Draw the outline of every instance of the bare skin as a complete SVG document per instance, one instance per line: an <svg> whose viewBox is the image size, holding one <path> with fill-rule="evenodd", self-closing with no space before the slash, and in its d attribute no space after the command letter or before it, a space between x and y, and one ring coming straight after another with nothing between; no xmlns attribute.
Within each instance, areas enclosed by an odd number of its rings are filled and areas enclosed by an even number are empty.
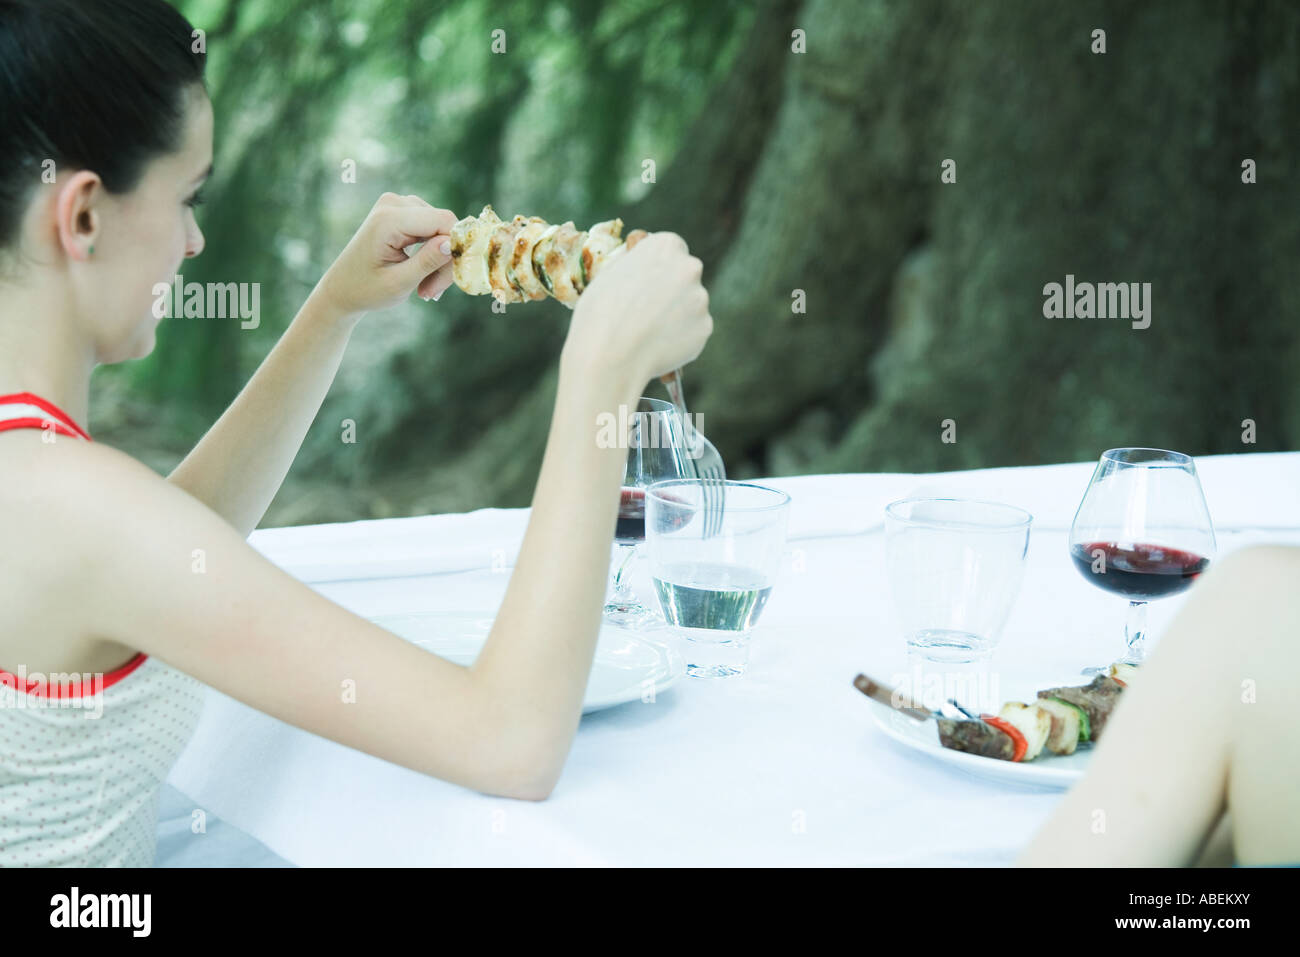
<svg viewBox="0 0 1300 957"><path fill-rule="evenodd" d="M38 429L0 432L0 522L7 545L0 554L0 668L46 672L111 671L141 650L270 715L373 755L479 791L527 799L545 799L555 786L574 736L596 641L626 450L598 445L598 415L633 406L647 381L698 356L712 330L699 262L674 234L654 234L599 276L578 304L563 351L551 430L521 552L487 645L472 669L434 657L336 605L266 561L244 541L275 495L335 375L346 344L365 314L400 303L412 293L436 297L451 284L449 257L440 247L456 217L417 198L384 195L235 402L167 481L113 448L66 438L47 443ZM97 364L146 355L154 345L153 283L169 281L183 259L200 254L204 241L186 201L212 165L212 115L205 95L194 92L182 149L153 161L139 187L126 197L107 194L94 171L67 171L35 191L23 223L21 249L7 250L0 278L0 394L31 391L57 404L85 426L90 373ZM355 703L344 703L344 685L356 688Z"/></svg>
<svg viewBox="0 0 1300 957"><path fill-rule="evenodd" d="M1295 813L1296 794L1300 794L1300 738L1293 733L1294 683L1300 672L1300 604L1294 588L1300 577L1300 548L1273 546L1244 549L1227 557L1198 584L1112 718L1086 777L1066 795L1018 863L1030 866L1185 866L1195 864L1293 864L1300 861L1300 824Z"/></svg>

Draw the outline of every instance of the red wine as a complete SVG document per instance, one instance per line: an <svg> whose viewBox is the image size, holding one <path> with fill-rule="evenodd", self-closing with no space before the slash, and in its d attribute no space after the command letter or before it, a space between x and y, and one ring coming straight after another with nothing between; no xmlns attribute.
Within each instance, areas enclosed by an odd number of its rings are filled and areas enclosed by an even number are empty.
<svg viewBox="0 0 1300 957"><path fill-rule="evenodd" d="M1190 552L1149 544L1123 544L1100 542L1071 546L1071 558L1084 576L1095 584L1136 601L1142 601L1164 597L1182 592L1207 568L1209 560ZM1098 549L1104 554L1104 574L1099 567L1094 573L1093 567Z"/></svg>
<svg viewBox="0 0 1300 957"><path fill-rule="evenodd" d="M644 489L637 487L622 487L615 533L615 540L622 544L636 544L645 540L645 506ZM683 508L665 507L660 513L662 529L671 531L682 527L690 521L696 511L682 502ZM665 492L660 494L660 499L673 502L682 501L675 496Z"/></svg>
<svg viewBox="0 0 1300 957"><path fill-rule="evenodd" d="M622 487L615 533L616 541L626 544L635 544L645 540L645 511L644 490L636 487Z"/></svg>

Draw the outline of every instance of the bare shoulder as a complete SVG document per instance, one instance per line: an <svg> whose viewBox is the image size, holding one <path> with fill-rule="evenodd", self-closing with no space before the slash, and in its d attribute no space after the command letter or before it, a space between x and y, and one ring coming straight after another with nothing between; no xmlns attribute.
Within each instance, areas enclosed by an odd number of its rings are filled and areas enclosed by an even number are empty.
<svg viewBox="0 0 1300 957"><path fill-rule="evenodd" d="M10 565L4 577L20 585L47 617L54 615L54 601L46 596L63 596L66 617L81 609L88 616L83 627L93 630L138 594L165 585L168 575L188 576L196 559L207 550L254 552L234 529L203 504L127 454L102 444L65 439L43 443L41 435L29 432L21 446L7 442L0 450L0 464L11 477L0 494L0 519L6 527L7 557L0 558L0 568ZM68 595L77 595L79 602L67 603ZM118 640L107 634L101 640Z"/></svg>
<svg viewBox="0 0 1300 957"><path fill-rule="evenodd" d="M63 566L77 576L76 587L91 596L97 587L105 598L124 598L153 582L163 586L168 575L188 576L207 551L246 552L255 560L256 555L236 530L204 504L124 452L102 444L64 442L57 453L40 456L28 474L38 527L64 558ZM81 557L70 564L65 558L72 553Z"/></svg>
<svg viewBox="0 0 1300 957"><path fill-rule="evenodd" d="M164 509L187 497L166 480L125 453L105 445L61 437L52 442L40 434L33 432L11 438L0 452L7 479L0 494L0 505L7 520L41 533L39 537L59 548L72 544L93 548L92 533L106 526L110 527L128 517L121 510L131 508L135 517L147 522L149 502ZM25 543L37 547L37 538Z"/></svg>
<svg viewBox="0 0 1300 957"><path fill-rule="evenodd" d="M152 471L115 448L34 431L0 435L0 467L6 478L0 485L0 527L5 528L5 547L0 553L0 666L22 664L34 669L57 668L110 670L139 649L111 635L112 602L122 600L121 577L130 568L143 572L150 561L151 529L174 528L199 505ZM105 592L116 592L108 601Z"/></svg>

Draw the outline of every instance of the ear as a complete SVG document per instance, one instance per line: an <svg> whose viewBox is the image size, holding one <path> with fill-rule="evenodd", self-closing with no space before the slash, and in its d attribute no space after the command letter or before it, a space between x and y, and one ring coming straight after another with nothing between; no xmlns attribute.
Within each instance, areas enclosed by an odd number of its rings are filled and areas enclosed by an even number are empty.
<svg viewBox="0 0 1300 957"><path fill-rule="evenodd" d="M90 257L90 249L95 245L100 229L98 206L106 192L98 174L85 170L80 170L67 179L59 189L55 205L56 229L61 248L69 258L78 261L87 261Z"/></svg>

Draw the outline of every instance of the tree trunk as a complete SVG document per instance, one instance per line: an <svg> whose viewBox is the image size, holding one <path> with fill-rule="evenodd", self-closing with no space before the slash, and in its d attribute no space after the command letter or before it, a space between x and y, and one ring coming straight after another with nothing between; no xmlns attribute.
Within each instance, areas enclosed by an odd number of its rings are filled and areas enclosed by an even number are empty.
<svg viewBox="0 0 1300 957"><path fill-rule="evenodd" d="M703 260L717 329L706 353L687 372L688 398L735 476L830 471L934 470L1091 459L1107 447L1129 444L1178 448L1194 454L1291 448L1300 438L1296 263L1300 258L1300 183L1294 175L1300 108L1300 10L1291 4L1100 0L1084 4L808 1L769 0L758 15L732 71L651 193L623 217L631 225L679 231ZM426 463L372 480L415 509L528 504L547 430L559 333L532 331L520 342L476 332L481 343L515 350L495 373L534 383L513 408L494 408L459 457L430 472ZM1067 278L1094 283L1151 283L1151 326L1141 330L1122 320L1044 318L1044 286ZM791 52L791 30L806 31L807 53ZM1242 183L1242 161L1257 163L1258 183ZM1241 442L1245 419L1257 423L1257 445ZM1106 52L1092 52L1096 29L1106 30ZM941 181L945 159L955 162L955 183ZM956 442L941 440L946 420L955 423Z"/></svg>

